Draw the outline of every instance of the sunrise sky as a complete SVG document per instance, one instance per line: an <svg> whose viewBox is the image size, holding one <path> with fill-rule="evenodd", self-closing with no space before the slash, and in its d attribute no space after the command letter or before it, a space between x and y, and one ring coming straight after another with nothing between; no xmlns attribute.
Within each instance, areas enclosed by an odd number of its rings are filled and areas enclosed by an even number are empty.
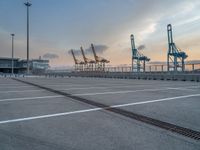
<svg viewBox="0 0 200 150"><path fill-rule="evenodd" d="M145 48L140 51L152 59L150 61L166 61L167 51L167 24L171 23L173 27L174 40L177 46L186 52L189 56L187 60L200 60L200 0L112 0L32 0L30 10L30 58L36 58L40 57L49 58L52 66L68 66L73 65L73 60L68 50L73 49L77 50L82 46L87 50L92 42L99 47L104 48L99 55L110 60L112 65L127 64L131 63L130 38L131 33L135 35L136 46L145 45ZM15 33L15 57L22 58L26 58L26 8L24 5L25 0L0 0L0 57L11 57L11 33ZM88 57L93 58L92 54L88 53ZM81 59L83 57L77 56Z"/></svg>

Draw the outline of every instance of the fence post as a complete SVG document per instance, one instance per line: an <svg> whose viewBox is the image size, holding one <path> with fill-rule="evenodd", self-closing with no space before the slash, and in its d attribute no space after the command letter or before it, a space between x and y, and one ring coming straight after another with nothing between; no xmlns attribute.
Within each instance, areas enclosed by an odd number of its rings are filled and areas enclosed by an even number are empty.
<svg viewBox="0 0 200 150"><path fill-rule="evenodd" d="M194 64L192 64L192 71L194 71Z"/></svg>

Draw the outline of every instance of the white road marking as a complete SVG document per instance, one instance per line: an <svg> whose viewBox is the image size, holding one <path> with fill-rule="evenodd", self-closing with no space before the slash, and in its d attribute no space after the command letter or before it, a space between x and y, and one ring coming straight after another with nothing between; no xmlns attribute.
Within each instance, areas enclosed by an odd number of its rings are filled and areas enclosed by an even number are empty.
<svg viewBox="0 0 200 150"><path fill-rule="evenodd" d="M180 99L194 97L199 97L200 95L200 94L193 94L191 95L187 95L174 97L164 98L162 99L152 100L140 102L130 103L118 105L110 106L113 108L123 107L137 105L145 104L158 102L167 101L173 100L176 99Z"/></svg>
<svg viewBox="0 0 200 150"><path fill-rule="evenodd" d="M192 86L190 87L185 88L181 87L174 88L172 87L167 87L156 89L151 89L153 88L149 89L134 90L120 91L106 92L90 93L86 93L74 94L72 95L79 96L88 96L99 95L114 94L122 94L131 93L138 92L151 91L155 91L170 90L174 89L179 90L186 90L191 91L195 91L197 90L190 89L188 88L200 87L200 86Z"/></svg>
<svg viewBox="0 0 200 150"><path fill-rule="evenodd" d="M21 85L23 84L0 84L0 86L16 86Z"/></svg>
<svg viewBox="0 0 200 150"><path fill-rule="evenodd" d="M77 88L73 88L61 89L55 89L57 90L64 91L71 90L75 90L90 89L104 89L113 88L117 88L115 87L87 87L79 88L81 87ZM29 92L34 92L45 91L47 90L41 90L43 89L39 90L26 90L18 91L20 90L14 91L15 90L11 91L0 91L0 93L14 93ZM121 86L124 87L129 87L127 86Z"/></svg>
<svg viewBox="0 0 200 150"><path fill-rule="evenodd" d="M46 118L61 116L63 116L73 114L83 113L88 112L102 110L102 108L95 108L93 109L88 109L75 111L60 113L46 115L38 116L24 118L14 119L10 120L0 121L0 124L5 124L7 123L18 122L32 120Z"/></svg>
<svg viewBox="0 0 200 150"><path fill-rule="evenodd" d="M162 88L158 89L148 89L134 90L120 91L106 92L92 93L88 93L74 94L72 95L79 96L87 96L100 95L115 94L121 94L132 93L137 92L152 91L158 91L167 90L170 88L165 88L161 89Z"/></svg>
<svg viewBox="0 0 200 150"><path fill-rule="evenodd" d="M65 97L61 95L57 95L55 96L48 96L34 97L30 97L18 98L4 99L0 99L0 102L13 101L18 101L25 100L29 100L42 99L56 98Z"/></svg>
<svg viewBox="0 0 200 150"><path fill-rule="evenodd" d="M101 89L118 88L131 87L135 87L134 83L133 85L128 85L112 84L96 84L99 85L105 85L103 86L95 87L97 86L80 87L75 87L78 86L82 86L91 85L89 84L69 84L65 83L67 84L61 83L63 84L45 84L44 86L56 87L57 86L62 86L66 87L71 86L75 86L74 88L58 89L59 90L63 91L72 90L76 90L93 89ZM197 91L194 89L188 89L191 88L199 88L200 86L189 86L185 88L183 87L166 87L169 89L180 90ZM25 90L21 91L17 90L12 90L10 91L0 91L0 93L13 93L30 92L34 92L45 91L43 90ZM0 87L1 88L12 88L16 89L14 88L31 87L35 87L33 86L28 85L20 86L21 85L19 84L0 84L1 85L12 85L12 86L7 86ZM146 86L153 86L150 84L140 84L142 85L137 85L137 87ZM103 87L107 85L111 85L113 86ZM13 87L13 86L14 85L20 85L15 87ZM88 93L84 93L87 95L88 95ZM108 94L110 93L106 93L104 94ZM99 93L96 94L97 96ZM94 94L95 96L95 92Z"/></svg>
<svg viewBox="0 0 200 150"><path fill-rule="evenodd" d="M4 124L8 123L19 122L31 120L33 120L47 118L62 116L66 116L67 115L83 113L88 112L97 111L107 109L105 108L100 108L96 107L98 108L88 109L80 110L68 112L58 113L45 115L37 116L22 118L8 120L0 121L0 124ZM145 104L152 103L165 101L169 101L177 99L187 98L192 97L199 97L200 95L200 94L191 94L193 95L188 95L173 97L166 98L162 99L152 100L140 102L130 103L118 105L113 105L109 107L114 108L118 108L130 106L136 105L140 105Z"/></svg>
<svg viewBox="0 0 200 150"><path fill-rule="evenodd" d="M176 90L189 91L198 91L196 89L192 89L184 88L169 88L167 89Z"/></svg>
<svg viewBox="0 0 200 150"><path fill-rule="evenodd" d="M134 85L130 86L117 86L103 87L104 86L98 87L93 86L95 87L79 87L75 88L77 87L72 88L60 89L55 89L58 90L62 91L73 90L77 90L92 89L102 89L117 88L130 87L134 87ZM0 93L14 93L29 92L33 92L46 91L44 90L40 89L42 90L24 90L18 91L20 90L13 91L15 90L11 91L0 91ZM137 87L139 87L138 85Z"/></svg>
<svg viewBox="0 0 200 150"><path fill-rule="evenodd" d="M0 91L0 93L19 93L30 92L34 92L45 91L47 90L23 90L19 91Z"/></svg>
<svg viewBox="0 0 200 150"><path fill-rule="evenodd" d="M77 87L82 86L80 87L84 86L82 87L89 86L91 85L89 84L69 84L65 83L67 84L47 84L42 86L53 87ZM0 89L8 88L9 90L9 88L13 89L18 88L16 89L20 88L29 87L33 87L35 86L27 85L21 85L21 86L18 84L15 85L7 86L0 87ZM106 86L107 85L111 85L109 84L96 84L98 87L98 85L102 85ZM36 84L38 84L37 82ZM93 85L95 85L94 83ZM116 86L118 86L117 84Z"/></svg>
<svg viewBox="0 0 200 150"><path fill-rule="evenodd" d="M16 85L14 86L6 86L0 87L0 89L4 88L8 88L9 90L9 88L13 89L18 88L16 89L21 88L30 87L34 87L36 86L26 85L22 86L24 85L19 86L21 85L18 86ZM79 86L86 86L84 85L75 85L71 84L69 85L50 85L50 86L54 87L59 86L57 87L65 86L63 87L71 86L69 87L74 86L76 86L74 87ZM47 86L48 86L48 85L44 85Z"/></svg>
<svg viewBox="0 0 200 150"><path fill-rule="evenodd" d="M57 89L60 90L64 91L69 90L75 90L79 89L77 90L86 89L104 89L115 88L119 88L130 87L134 87L134 85L130 85L132 86L111 86L105 87L101 86L97 87L93 86L94 87L89 87L77 88L73 88L61 89ZM136 86L139 87L141 86Z"/></svg>
<svg viewBox="0 0 200 150"><path fill-rule="evenodd" d="M196 91L197 88L200 88L200 86L188 86L184 87L169 87L168 89L181 90L185 90L188 91L186 90L191 91Z"/></svg>
<svg viewBox="0 0 200 150"><path fill-rule="evenodd" d="M16 87L10 86L2 86L4 87L0 87L0 89L13 89L18 88L16 89L28 87L34 87L32 86L14 86Z"/></svg>
<svg viewBox="0 0 200 150"><path fill-rule="evenodd" d="M73 86L77 87L75 86L86 86L83 84L69 84L65 83L67 84L51 84L43 85L49 87L49 86L52 87L57 87L58 85L58 87L62 86L66 87L71 86L69 87Z"/></svg>
<svg viewBox="0 0 200 150"><path fill-rule="evenodd" d="M200 88L200 86L196 85L197 86L191 86L179 87L178 88L186 89L191 88L196 88L194 89L199 88Z"/></svg>
<svg viewBox="0 0 200 150"><path fill-rule="evenodd" d="M101 95L118 94L134 93L137 92L154 91L170 90L174 89L179 90L187 90L187 88L192 88L200 87L200 86L192 86L190 87L185 88L179 87L175 88L171 87L162 88L158 89L147 89L135 90L119 91L107 92L91 93L72 94L72 95L77 96L88 96ZM4 99L0 99L0 102L11 101L12 101L19 100L17 101L24 100L30 100L39 99L42 97L26 97L24 98L20 98ZM17 92L15 93L24 92L32 92L45 91L47 90L32 90L16 91L1 91L0 93L13 93ZM96 89L94 88L104 89L104 87L86 87L87 88L74 88L62 89L58 89L62 91L63 91L75 89ZM43 96L42 99L46 97L49 98L48 96ZM115 88L113 87L105 87L106 88ZM190 92L191 89L189 89ZM60 96L63 97L65 96ZM194 91L196 91L195 89Z"/></svg>

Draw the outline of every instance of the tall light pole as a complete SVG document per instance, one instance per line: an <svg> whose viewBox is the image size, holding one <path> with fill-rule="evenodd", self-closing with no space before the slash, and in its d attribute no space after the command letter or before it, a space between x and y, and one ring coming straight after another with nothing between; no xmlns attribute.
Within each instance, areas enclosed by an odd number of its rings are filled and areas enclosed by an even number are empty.
<svg viewBox="0 0 200 150"><path fill-rule="evenodd" d="M12 74L14 74L14 59L13 61L14 53L14 38L15 34L11 34L12 38Z"/></svg>
<svg viewBox="0 0 200 150"><path fill-rule="evenodd" d="M29 8L32 4L30 2L25 2L27 3L24 3L26 7L27 5L27 72L29 75Z"/></svg>

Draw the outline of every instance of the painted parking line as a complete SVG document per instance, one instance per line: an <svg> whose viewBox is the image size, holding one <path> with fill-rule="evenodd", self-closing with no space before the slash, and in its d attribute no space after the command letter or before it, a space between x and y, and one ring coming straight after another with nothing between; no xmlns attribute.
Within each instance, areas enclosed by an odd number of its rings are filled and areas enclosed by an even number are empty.
<svg viewBox="0 0 200 150"><path fill-rule="evenodd" d="M15 91L0 91L0 93L18 93L31 92L36 92L45 91L47 90L22 90L18 91L19 90Z"/></svg>
<svg viewBox="0 0 200 150"><path fill-rule="evenodd" d="M111 84L47 84L42 86L53 87L79 87L79 86L81 87L84 86L82 87L94 85L98 86L99 85L104 86L102 85L106 86ZM6 88L11 89L26 88L27 87L33 87L35 86L27 85L21 85L21 87L19 83L18 85L13 85L9 86L11 85L5 86L5 84L2 88L0 85L0 89L6 89L4 88L8 89ZM118 86L117 84L116 86Z"/></svg>
<svg viewBox="0 0 200 150"><path fill-rule="evenodd" d="M62 89L55 89L57 90L64 91L73 90L77 90L92 89L111 89L111 88L115 89L119 88L134 87L134 85L130 86L118 86L102 87L94 87L96 86L90 87L78 87ZM196 91L196 88L200 88L200 86L192 86L184 88L182 87L161 87L164 88L167 90L179 90L192 91ZM47 91L45 90L42 89L38 90L20 90L4 91L0 91L0 93L15 93L30 92L34 92ZM87 95L89 94L93 94L91 93L83 93ZM98 95L100 93L94 93L94 95ZM149 89L143 89L145 91ZM109 94L108 92L104 94ZM195 89L190 89L190 88L194 88ZM116 93L112 93L110 94L114 94ZM141 85L142 87L144 86L142 85ZM139 87L141 86L136 86ZM133 91L136 92L138 91ZM117 93L119 93L118 91Z"/></svg>
<svg viewBox="0 0 200 150"><path fill-rule="evenodd" d="M89 93L75 94L72 95L79 96L87 96L102 95L117 94L125 94L129 93L142 92L148 92L149 90L149 92L153 91L151 92L156 91L171 90L173 90L173 87L165 87L167 88L152 89L153 88L149 89L134 90L120 91L106 92ZM179 87L181 88L176 88L176 90L187 90L187 88L183 88ZM191 91L190 88L189 91ZM195 89L194 91L196 91Z"/></svg>
<svg viewBox="0 0 200 150"><path fill-rule="evenodd" d="M75 111L69 112L59 113L46 115L38 116L23 118L16 119L10 120L0 121L0 124L3 124L15 122L19 122L31 120L46 118L56 117L60 116L64 116L72 114L75 114L88 112L101 110L103 108L95 108L93 109L88 109Z"/></svg>
<svg viewBox="0 0 200 150"><path fill-rule="evenodd" d="M173 97L166 98L162 99L152 100L140 102L130 103L118 105L113 105L109 107L105 108L100 108L86 109L74 111L59 113L43 115L30 117L22 118L7 120L0 121L0 124L12 123L16 122L20 122L32 120L48 118L56 117L61 116L65 116L73 114L78 114L83 113L96 111L103 110L110 108L118 108L130 106L146 104L151 103L161 102L166 101L170 101L180 99L194 97L199 97L200 95L200 94L191 94L193 95L188 95Z"/></svg>
<svg viewBox="0 0 200 150"><path fill-rule="evenodd" d="M92 89L102 89L117 88L132 87L134 87L134 85L130 86L119 86L115 87L117 86L103 87L104 86L98 87L95 86L91 87L77 87L71 88L59 89L55 89L58 90L62 91L73 90L77 90ZM42 90L19 90L5 91L0 91L0 93L14 93L29 92L33 92L46 91L44 90L40 89ZM137 87L139 87L138 85Z"/></svg>
<svg viewBox="0 0 200 150"><path fill-rule="evenodd" d="M112 108L125 107L129 106L138 105L152 103L165 101L169 101L173 100L186 98L195 97L199 97L200 95L200 94L193 94L189 95L180 96L165 98L161 99L151 100L139 102L130 103L117 105L111 106Z"/></svg>
<svg viewBox="0 0 200 150"><path fill-rule="evenodd" d="M5 88L8 89L6 88L10 89L8 88L13 89L23 88L30 87L35 87L30 85L24 85L20 86L14 85L16 86L6 86L0 87L0 89L4 88L3 89ZM75 85L71 84L69 85L51 85L52 87L56 86L54 87L59 86L57 87L64 86L64 87L67 86L65 87L70 86L85 86L83 85ZM46 86L48 86L47 84Z"/></svg>
<svg viewBox="0 0 200 150"><path fill-rule="evenodd" d="M134 90L120 91L106 92L91 93L84 93L78 94L74 94L72 95L79 96L90 96L99 95L103 95L118 94L124 94L137 92L146 91L156 91L167 90L165 89L145 89L141 90Z"/></svg>
<svg viewBox="0 0 200 150"><path fill-rule="evenodd" d="M87 96L102 95L119 94L133 93L140 92L150 92L159 91L168 90L172 90L175 88L168 87L167 88L151 89L134 90L119 91L107 92L91 93L74 94L71 95L78 96ZM63 97L65 96L60 95L58 96L50 96L34 97L26 97L18 98L4 99L0 99L0 102L12 101L29 100L41 99L50 98ZM23 90L25 91L20 91L20 92L32 92L45 91L47 90ZM19 91L9 91L5 91L5 93L8 92L6 93L12 92L10 93L14 92L13 93L15 92L19 92ZM73 88L68 88L70 89L64 89L60 91L62 91L69 90ZM185 89L186 91L186 88L176 88L177 90L180 89ZM94 89L94 87L90 88L93 89ZM87 87L86 89L88 89ZM0 93L2 93L1 91Z"/></svg>
<svg viewBox="0 0 200 150"><path fill-rule="evenodd" d="M0 84L0 86L16 86L21 85L23 84Z"/></svg>
<svg viewBox="0 0 200 150"><path fill-rule="evenodd" d="M20 90L13 91L15 90L11 91L0 91L0 93L14 93L29 92L34 92L47 91L45 90L42 89L38 90L22 90L18 91ZM61 91L74 90L89 89L100 89L109 88L107 87L86 87L82 88L74 88L60 89L56 89Z"/></svg>
<svg viewBox="0 0 200 150"><path fill-rule="evenodd" d="M184 88L167 88L171 90L176 90L189 91L198 91L196 89Z"/></svg>
<svg viewBox="0 0 200 150"><path fill-rule="evenodd" d="M0 102L14 101L18 101L27 100L33 100L40 99L38 100L42 99L46 99L55 98L65 97L61 95L56 95L54 96L48 96L34 97L30 97L18 98L4 99L0 99Z"/></svg>
<svg viewBox="0 0 200 150"><path fill-rule="evenodd" d="M127 85L123 86L115 86L101 87L95 87L97 86L89 87L78 88L74 88L60 89L57 90L71 90L76 89L74 90L79 89L89 89L87 88L91 89L90 88L92 89L97 88L98 89L102 89L107 88L105 89L110 88L121 88L132 87L136 87L135 85ZM160 88L172 89L179 90L194 90L189 88L200 88L200 86L188 86L184 88L185 87L168 87L164 86ZM143 85L137 85L137 87L141 87L145 86Z"/></svg>
<svg viewBox="0 0 200 150"><path fill-rule="evenodd" d="M14 89L18 88L16 89L23 88L32 87L34 86L30 86L26 85L27 86L13 86L15 87L11 86L4 86L0 87L0 89Z"/></svg>

